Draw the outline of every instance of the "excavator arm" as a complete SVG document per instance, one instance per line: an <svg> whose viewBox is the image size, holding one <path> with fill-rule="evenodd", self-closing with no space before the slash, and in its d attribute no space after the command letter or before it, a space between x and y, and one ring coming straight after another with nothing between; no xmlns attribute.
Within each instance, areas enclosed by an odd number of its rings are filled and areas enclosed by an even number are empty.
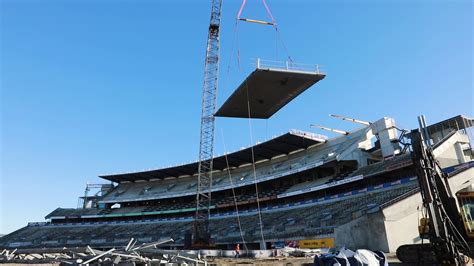
<svg viewBox="0 0 474 266"><path fill-rule="evenodd" d="M464 255L470 255L469 245L466 242L466 236L462 222L460 218L455 198L453 196L449 184L447 175L443 173L433 153L424 117L419 117L420 128L411 132L412 158L417 174L424 211L425 216L422 220L428 227L420 228L420 236L429 240L428 244L421 244L403 245L397 249L397 256L402 262L434 265L432 264L453 265L465 265L465 259Z"/></svg>

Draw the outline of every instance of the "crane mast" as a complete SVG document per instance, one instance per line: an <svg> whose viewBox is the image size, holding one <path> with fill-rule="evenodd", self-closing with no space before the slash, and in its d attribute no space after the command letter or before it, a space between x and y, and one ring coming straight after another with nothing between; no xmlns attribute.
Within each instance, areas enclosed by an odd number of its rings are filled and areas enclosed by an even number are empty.
<svg viewBox="0 0 474 266"><path fill-rule="evenodd" d="M193 233L193 246L206 246L210 245L209 221L212 183L213 157L214 135L215 119L214 115L216 108L216 99L218 86L219 68L219 32L220 28L222 0L212 0L211 18L209 26L205 62L204 79L203 88L200 139L198 177L196 200L196 209Z"/></svg>

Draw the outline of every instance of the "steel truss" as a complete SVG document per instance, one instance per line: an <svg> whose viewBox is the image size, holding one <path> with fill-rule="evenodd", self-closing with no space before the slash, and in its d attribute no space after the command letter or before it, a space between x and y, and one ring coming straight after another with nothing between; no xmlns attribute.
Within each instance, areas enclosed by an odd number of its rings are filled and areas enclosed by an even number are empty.
<svg viewBox="0 0 474 266"><path fill-rule="evenodd" d="M198 180L196 199L196 209L194 226L193 231L193 245L197 247L200 246L207 246L210 244L209 221L212 183L213 155L214 135L215 119L214 114L216 110L216 99L218 86L219 68L219 36L222 0L212 0L211 18L209 28L206 52L202 104L200 140L199 157Z"/></svg>

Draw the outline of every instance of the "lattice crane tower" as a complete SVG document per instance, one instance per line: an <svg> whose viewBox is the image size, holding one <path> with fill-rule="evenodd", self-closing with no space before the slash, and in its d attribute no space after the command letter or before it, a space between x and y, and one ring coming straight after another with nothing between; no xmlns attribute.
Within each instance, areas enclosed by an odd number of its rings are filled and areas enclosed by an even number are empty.
<svg viewBox="0 0 474 266"><path fill-rule="evenodd" d="M199 161L196 201L197 204L193 232L193 246L207 246L210 244L209 221L211 196L212 178L214 135L215 119L214 115L216 108L216 99L218 86L219 68L219 35L221 15L222 0L212 0L211 18L208 33L207 45L205 61L204 79L202 99L201 127L200 136Z"/></svg>

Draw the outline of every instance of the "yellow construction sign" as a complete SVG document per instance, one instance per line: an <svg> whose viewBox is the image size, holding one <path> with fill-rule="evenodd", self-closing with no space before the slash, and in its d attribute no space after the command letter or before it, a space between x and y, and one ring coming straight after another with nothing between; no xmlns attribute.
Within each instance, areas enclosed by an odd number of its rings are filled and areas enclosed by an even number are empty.
<svg viewBox="0 0 474 266"><path fill-rule="evenodd" d="M330 248L335 247L334 240L334 238L321 238L323 239L304 240L298 240L299 248Z"/></svg>

